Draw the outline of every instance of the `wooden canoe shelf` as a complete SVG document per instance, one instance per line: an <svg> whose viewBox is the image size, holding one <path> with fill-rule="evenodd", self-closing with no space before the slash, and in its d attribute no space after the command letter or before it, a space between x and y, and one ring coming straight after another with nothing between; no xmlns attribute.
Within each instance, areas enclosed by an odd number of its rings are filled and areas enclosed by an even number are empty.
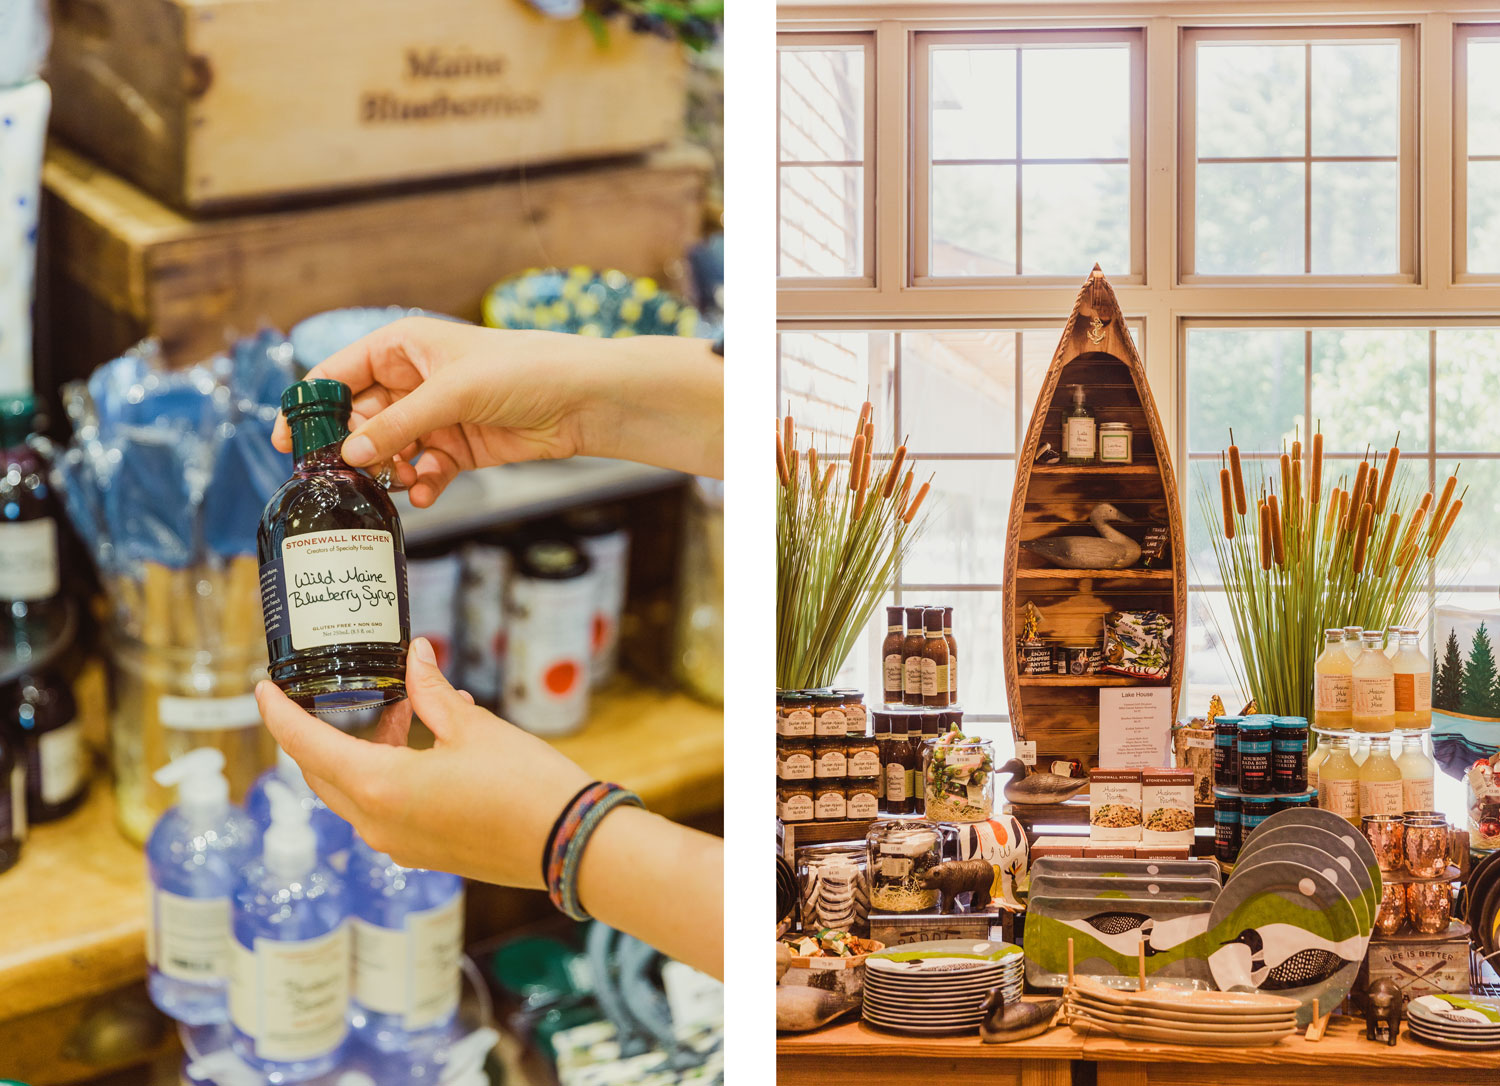
<svg viewBox="0 0 1500 1086"><path fill-rule="evenodd" d="M1006 683L1015 738L1036 742L1037 765L1061 759L1097 766L1099 701L1102 688L1171 685L1171 714L1175 718L1183 674L1186 638L1186 557L1182 517L1170 453L1143 367L1109 282L1097 265L1080 291L1042 385L1018 461L1006 543L1006 573L1003 605ZM1019 675L1016 651L1022 609L1032 603L1041 614L1040 637L1065 644L1099 644L1106 615L1115 611L1157 611L1171 618L1173 631L1170 682L1109 675L1075 676ZM1116 507L1129 536L1139 542L1145 525L1165 525L1168 539L1158 568L1071 569L1048 566L1035 547L1036 541L1087 533L1090 512L1106 501ZM1081 385L1098 422L1126 422L1132 427L1134 463L1127 465L1033 464L1043 441L1059 449L1069 386Z"/></svg>

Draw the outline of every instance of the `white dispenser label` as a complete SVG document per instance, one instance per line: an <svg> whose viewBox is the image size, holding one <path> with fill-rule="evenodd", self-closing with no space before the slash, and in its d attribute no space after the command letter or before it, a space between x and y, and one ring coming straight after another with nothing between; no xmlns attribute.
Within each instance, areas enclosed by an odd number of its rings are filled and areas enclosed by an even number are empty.
<svg viewBox="0 0 1500 1086"><path fill-rule="evenodd" d="M39 763L40 789L42 801L49 806L64 802L76 795L86 776L88 758L83 736L83 721L79 718L62 727L38 736L37 749Z"/></svg>
<svg viewBox="0 0 1500 1086"><path fill-rule="evenodd" d="M1066 419L1065 455L1072 457L1082 457L1092 459L1095 455L1095 420L1090 417L1074 417Z"/></svg>
<svg viewBox="0 0 1500 1086"><path fill-rule="evenodd" d="M224 979L230 972L229 949L230 902L228 898L192 898L179 895L158 888L155 893L154 934L153 952L156 958L156 967L162 975L175 979L199 983L215 982Z"/></svg>
<svg viewBox="0 0 1500 1086"><path fill-rule="evenodd" d="M354 940L354 968L353 999L368 1010L387 1015L402 1015L405 1030L419 1030L447 1019L457 1008L461 989L462 897L460 893L453 901L433 909L407 914L405 929L385 928L356 917L352 921Z"/></svg>
<svg viewBox="0 0 1500 1086"><path fill-rule="evenodd" d="M253 694L224 697L186 697L175 695L162 695L157 699L158 717L164 727L179 730L223 730L259 726L262 720Z"/></svg>
<svg viewBox="0 0 1500 1086"><path fill-rule="evenodd" d="M57 528L51 517L30 521L0 524L0 598L11 600L36 601L54 597L59 591Z"/></svg>
<svg viewBox="0 0 1500 1086"><path fill-rule="evenodd" d="M349 995L351 964L349 925L341 923L334 931L312 940L286 941L256 938L252 967L254 979L251 1012L256 1029L242 1029L255 1039L255 1054L262 1059L281 1062L310 1059L325 1055L339 1046L346 1034L345 1014Z"/></svg>
<svg viewBox="0 0 1500 1086"><path fill-rule="evenodd" d="M310 533L286 539L281 546L287 616L294 650L353 643L400 643L401 637L398 584L392 532L378 530L358 529Z"/></svg>

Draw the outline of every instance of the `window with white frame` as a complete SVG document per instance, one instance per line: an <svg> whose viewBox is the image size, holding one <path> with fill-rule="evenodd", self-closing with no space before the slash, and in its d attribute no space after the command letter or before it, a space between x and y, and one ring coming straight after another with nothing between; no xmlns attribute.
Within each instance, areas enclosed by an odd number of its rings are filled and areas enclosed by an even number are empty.
<svg viewBox="0 0 1500 1086"><path fill-rule="evenodd" d="M1454 113L1455 177L1455 268L1460 274L1500 276L1500 25L1473 25L1460 28L1455 48Z"/></svg>

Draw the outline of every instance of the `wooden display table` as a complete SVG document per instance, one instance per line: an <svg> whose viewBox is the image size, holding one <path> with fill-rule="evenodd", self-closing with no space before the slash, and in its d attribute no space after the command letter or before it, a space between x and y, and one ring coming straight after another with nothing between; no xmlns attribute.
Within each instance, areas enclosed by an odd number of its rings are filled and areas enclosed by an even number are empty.
<svg viewBox="0 0 1500 1086"><path fill-rule="evenodd" d="M849 1022L808 1034L778 1036L778 1086L856 1082L863 1086L1016 1084L1020 1086L1066 1086L1072 1081L1070 1063L1076 1059L1097 1065L1097 1086L1266 1086L1269 1082L1308 1086L1493 1086L1500 1074L1500 1052L1468 1052L1437 1048L1409 1040L1404 1029L1396 1047L1365 1040L1363 1019L1334 1017L1322 1042L1308 1043L1298 1034L1270 1047L1239 1049L1131 1042L1096 1030L1083 1035L1061 1026L1035 1039L1004 1045L984 1045L974 1034L932 1039L877 1031L862 1022Z"/></svg>

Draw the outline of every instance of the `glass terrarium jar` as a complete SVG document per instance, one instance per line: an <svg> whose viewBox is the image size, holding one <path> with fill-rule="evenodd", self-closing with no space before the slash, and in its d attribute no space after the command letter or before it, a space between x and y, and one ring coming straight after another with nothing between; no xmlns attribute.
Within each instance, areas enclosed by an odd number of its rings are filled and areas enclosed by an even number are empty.
<svg viewBox="0 0 1500 1086"><path fill-rule="evenodd" d="M800 896L802 926L805 931L828 929L845 931L861 937L869 936L870 893L867 850L858 844L836 843L804 846L796 849L796 872Z"/></svg>
<svg viewBox="0 0 1500 1086"><path fill-rule="evenodd" d="M925 741L923 745L923 769L925 817L931 821L961 823L985 821L992 817L994 806L994 758L993 743L987 739L968 737L956 731Z"/></svg>
<svg viewBox="0 0 1500 1086"><path fill-rule="evenodd" d="M1480 760L1465 773L1467 792L1468 828L1471 848L1483 851L1500 850L1500 777L1488 760Z"/></svg>
<svg viewBox="0 0 1500 1086"><path fill-rule="evenodd" d="M924 820L889 820L875 823L867 836L868 875L870 882L870 907L876 912L915 913L935 908L938 901L938 891L925 885L926 878L942 861L945 836L950 832L932 822Z"/></svg>

